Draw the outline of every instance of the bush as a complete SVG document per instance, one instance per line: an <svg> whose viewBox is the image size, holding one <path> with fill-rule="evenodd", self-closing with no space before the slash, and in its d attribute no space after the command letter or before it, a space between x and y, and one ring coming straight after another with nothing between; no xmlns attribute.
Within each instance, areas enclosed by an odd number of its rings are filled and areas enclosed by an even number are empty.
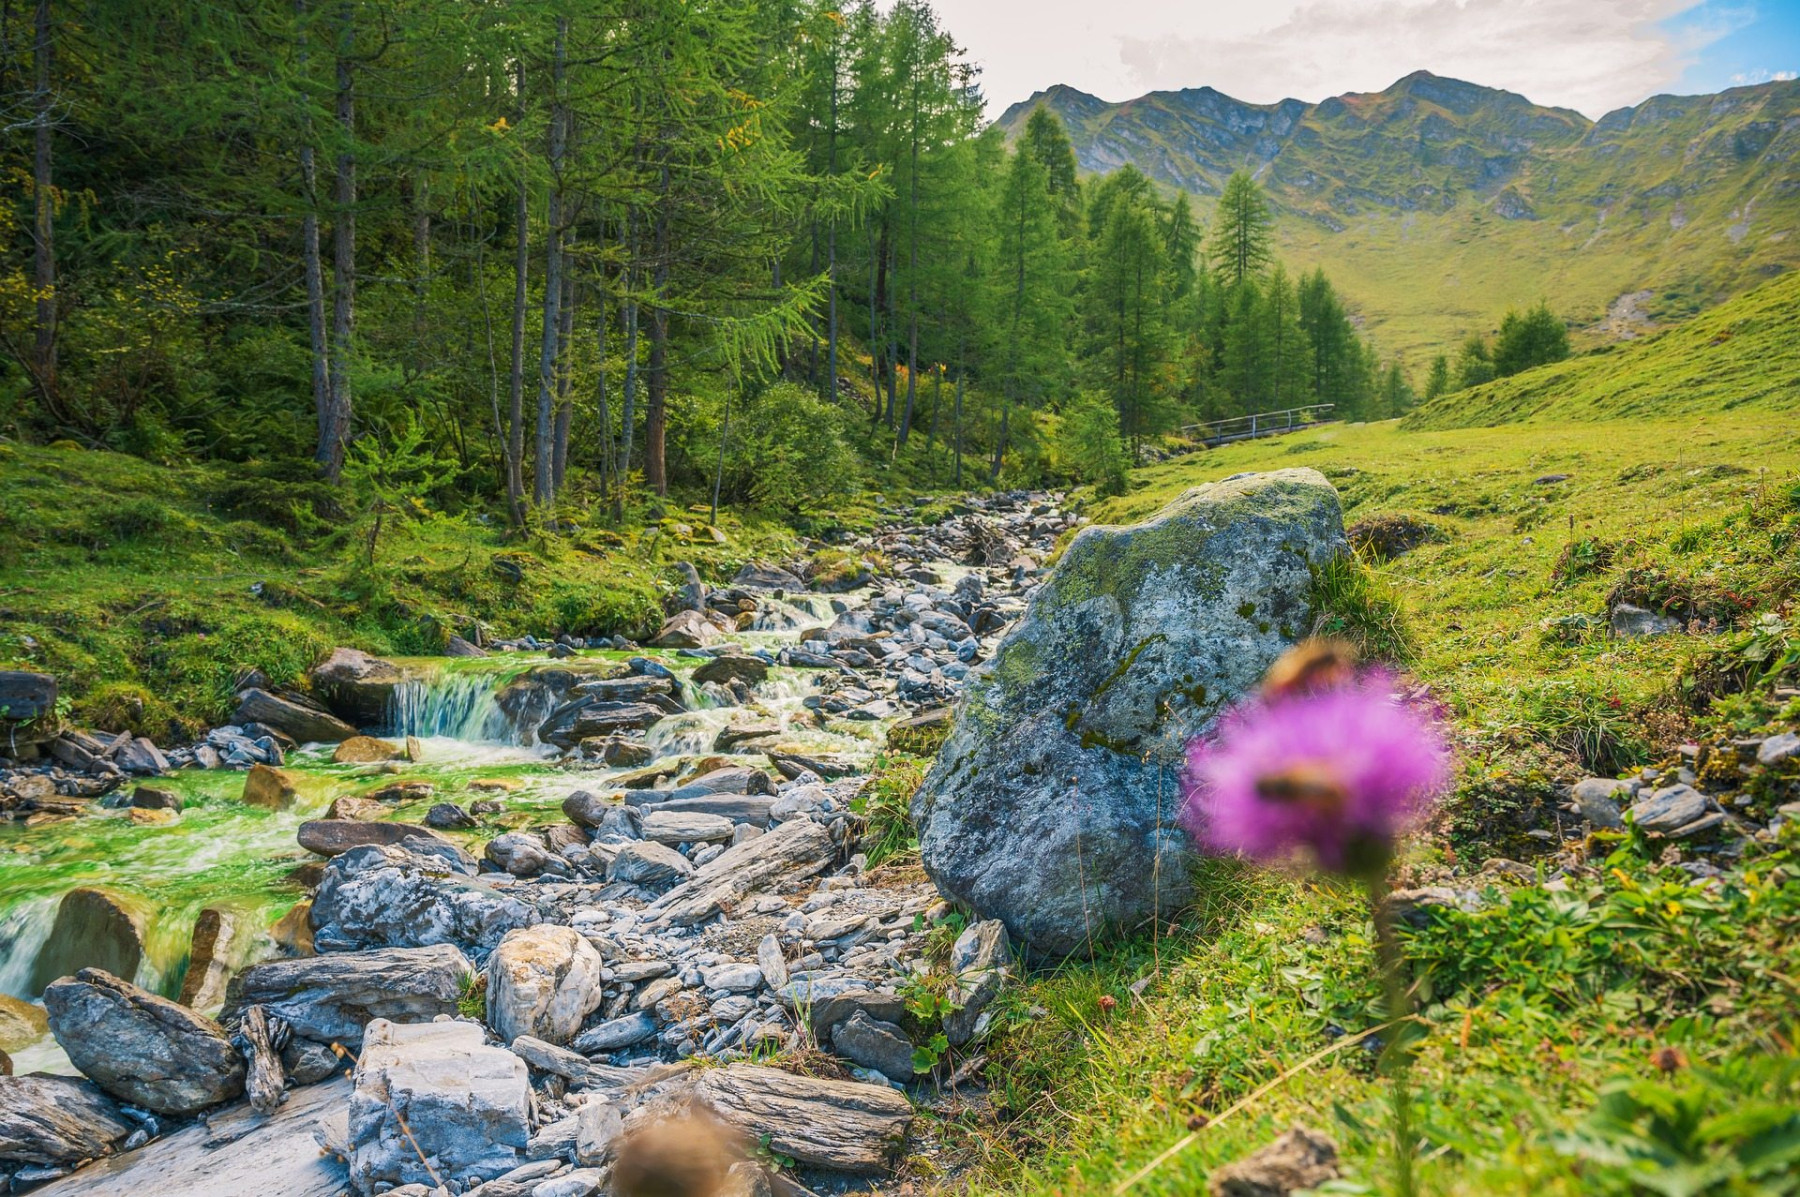
<svg viewBox="0 0 1800 1197"><path fill-rule="evenodd" d="M779 383L744 403L733 403L721 485L721 500L746 500L760 507L787 515L799 515L824 508L857 492L861 478L861 462L851 445L848 422L842 409L824 402L812 391L790 383Z"/></svg>

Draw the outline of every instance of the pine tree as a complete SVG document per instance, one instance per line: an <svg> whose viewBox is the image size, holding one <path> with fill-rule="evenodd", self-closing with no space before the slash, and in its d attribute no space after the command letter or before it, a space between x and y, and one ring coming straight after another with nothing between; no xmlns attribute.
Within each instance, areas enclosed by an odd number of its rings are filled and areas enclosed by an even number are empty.
<svg viewBox="0 0 1800 1197"><path fill-rule="evenodd" d="M1234 286L1261 275L1272 259L1270 240L1271 217L1259 186L1248 172L1238 170L1228 179L1218 203L1209 248L1215 272L1223 283Z"/></svg>

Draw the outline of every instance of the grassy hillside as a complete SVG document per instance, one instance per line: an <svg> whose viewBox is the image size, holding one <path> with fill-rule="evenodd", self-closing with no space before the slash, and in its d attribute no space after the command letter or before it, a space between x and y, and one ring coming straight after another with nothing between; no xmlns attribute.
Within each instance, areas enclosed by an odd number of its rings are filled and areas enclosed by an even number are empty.
<svg viewBox="0 0 1800 1197"><path fill-rule="evenodd" d="M1358 308L1381 345L1412 360L1494 326L1503 311L1545 298L1592 343L1678 319L1800 264L1800 188L1794 187L1792 163L1800 144L1800 82L1779 82L1700 97L1658 97L1591 123L1580 114L1531 104L1525 97L1419 72L1381 92L1340 96L1315 104L1248 105L1206 88L1153 94L1112 105L1067 88L1055 88L1008 111L999 123L1015 131L1039 102L1064 117L1084 170L1104 172L1131 161L1154 178L1202 197L1215 196L1231 170L1249 168L1265 186L1278 211L1277 238L1285 257L1300 268L1322 265Z"/></svg>
<svg viewBox="0 0 1800 1197"><path fill-rule="evenodd" d="M1789 1193L1800 1118L1800 1028L1793 1023L1800 965L1800 826L1748 868L1717 881L1668 865L1659 848L1617 838L1583 845L1559 808L1558 783L1672 759L1674 745L1692 733L1732 734L1800 720L1800 703L1732 697L1704 713L1678 680L1698 657L1735 651L1738 633L1759 612L1793 614L1800 589L1800 426L1780 415L1738 411L1599 423L1413 432L1393 425L1336 427L1203 453L1136 472L1130 493L1096 508L1100 520L1138 519L1189 486L1237 472L1308 464L1336 482L1352 523L1406 517L1427 525L1428 543L1375 568L1364 606L1397 602L1412 641L1411 666L1450 708L1462 741L1460 782L1437 829L1408 857L1405 880L1489 891L1484 914L1440 918L1408 941L1427 1019L1418 1068L1424 1194ZM1330 1192L1389 1192L1383 1084L1355 1034L1380 1022L1367 918L1354 895L1314 880L1217 862L1204 871L1201 908L1159 936L1078 960L1019 989L989 1068L998 1109L967 1128L981 1158L978 1193L1106 1193L1180 1141L1188 1143L1130 1192L1200 1193L1211 1169L1255 1150L1298 1121L1332 1134L1344 1154L1345 1178ZM1686 616L1700 635L1621 641L1603 633L1609 600L1616 596ZM1503 856L1571 876L1544 890L1482 863Z"/></svg>
<svg viewBox="0 0 1800 1197"><path fill-rule="evenodd" d="M57 675L80 720L113 731L127 727L165 741L226 715L235 677L251 667L289 684L336 643L393 653L437 653L450 633L469 635L476 620L496 635L645 635L656 629L675 560L691 560L713 580L729 575L745 557L792 552L795 537L782 526L723 518L720 543L700 515L680 514L621 536L596 522L557 535L513 536L501 520L480 514L446 515L421 503L386 517L370 558L373 517L320 516L321 487L252 468L169 467L64 443L44 449L0 442L0 668L38 669Z"/></svg>
<svg viewBox="0 0 1800 1197"><path fill-rule="evenodd" d="M1772 414L1800 410L1800 272L1784 276L1655 337L1619 345L1442 397L1405 418L1410 429L1469 427L1529 421L1534 423L1684 416L1719 411L1755 410Z"/></svg>

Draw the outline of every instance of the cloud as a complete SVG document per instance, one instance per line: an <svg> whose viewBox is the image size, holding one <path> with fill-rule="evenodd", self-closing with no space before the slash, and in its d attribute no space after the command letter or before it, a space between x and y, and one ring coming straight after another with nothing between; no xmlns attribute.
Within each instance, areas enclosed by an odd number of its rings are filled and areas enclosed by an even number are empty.
<svg viewBox="0 0 1800 1197"><path fill-rule="evenodd" d="M1735 73L1729 78L1732 86L1745 86L1773 82L1792 81L1800 77L1800 73L1792 70L1778 71L1765 68L1760 68L1749 71Z"/></svg>
<svg viewBox="0 0 1800 1197"><path fill-rule="evenodd" d="M1700 0L1313 0L1295 5L1275 5L1276 17L1259 28L1118 35L1118 57L1133 86L1143 91L1207 84L1240 99L1267 102L1290 96L1313 101L1343 90L1379 90L1417 68L1518 92L1539 103L1573 107L1594 117L1672 86L1701 49L1755 19L1753 10L1701 8Z"/></svg>

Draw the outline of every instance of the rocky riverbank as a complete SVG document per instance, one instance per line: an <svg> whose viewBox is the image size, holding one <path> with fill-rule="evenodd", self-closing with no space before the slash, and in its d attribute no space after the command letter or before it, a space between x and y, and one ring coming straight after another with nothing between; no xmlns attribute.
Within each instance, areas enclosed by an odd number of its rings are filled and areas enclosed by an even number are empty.
<svg viewBox="0 0 1800 1197"><path fill-rule="evenodd" d="M146 910L99 887L70 891L38 956L42 1010L21 1002L14 1042L47 1028L81 1075L0 1078L0 1166L16 1189L50 1182L43 1192L207 1192L205 1176L252 1175L262 1154L314 1137L336 1163L263 1179L259 1192L443 1191L563 1197L596 1191L620 1135L677 1110L701 1109L818 1185L883 1174L904 1145L916 1101L967 1082L1013 957L1004 926L956 915L916 867L869 868L859 845L867 767L884 740L927 752L948 728L944 708L1030 600L1044 559L1078 520L1045 494L979 500L934 526L898 525L842 547L848 567L816 588L790 569L754 565L716 591L690 576L651 643L459 642L456 653L503 665L476 723L503 733L535 762L464 801L446 801L424 774L436 743L394 723L419 697L421 667L340 649L315 669L306 693L243 678L235 723L175 749L53 725L54 679L25 679L44 699L0 768L0 802L17 833L48 837L105 820L156 835L197 814L181 796L188 778L240 778L230 803L285 823L315 863L293 874L309 891L271 930L279 954L248 964L261 937L218 916L190 947L179 1003L140 986ZM196 1120L240 1131L198 1139L182 1129Z"/></svg>

